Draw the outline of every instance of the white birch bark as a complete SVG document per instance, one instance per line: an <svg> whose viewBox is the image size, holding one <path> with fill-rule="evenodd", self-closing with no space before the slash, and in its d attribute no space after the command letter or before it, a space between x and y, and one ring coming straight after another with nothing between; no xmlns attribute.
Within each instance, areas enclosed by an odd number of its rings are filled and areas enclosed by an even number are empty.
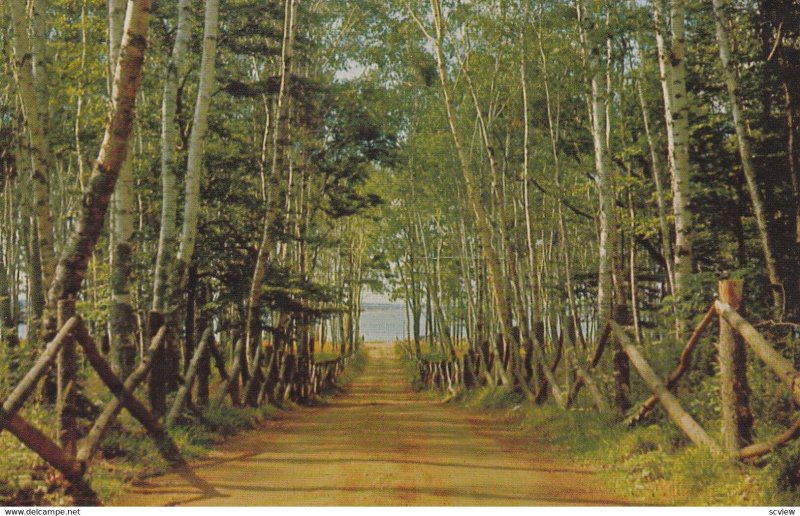
<svg viewBox="0 0 800 516"><path fill-rule="evenodd" d="M113 210L112 225L111 274L110 341L112 353L112 363L121 378L125 378L134 370L136 357L136 344L134 335L136 320L131 298L129 282L132 269L132 243L134 228L134 205L133 174L131 146L130 141L126 157L121 167L112 201ZM109 52L110 62L116 62L119 56L125 13L125 0L108 0ZM116 94L112 86L112 97Z"/></svg>
<svg viewBox="0 0 800 516"><path fill-rule="evenodd" d="M712 0L715 17L716 34L725 82L728 92L741 162L756 220L762 250L773 297L773 303L776 314L780 316L783 312L784 304L782 292L783 284L778 271L775 255L770 237L763 195L760 190L753 161L752 152L746 128L746 123L739 91L738 81L731 56L731 47L728 32L729 23L725 10L728 4L727 0Z"/></svg>
<svg viewBox="0 0 800 516"><path fill-rule="evenodd" d="M659 64L667 132L669 161L671 176L674 224L676 234L674 255L675 265L673 270L676 295L680 296L684 290L684 280L692 271L692 244L691 225L692 213L689 206L691 195L689 147L688 108L686 94L685 33L685 0L672 0L670 11L671 44L669 49L664 39L664 8L661 0L653 0L656 41L658 49Z"/></svg>
<svg viewBox="0 0 800 516"><path fill-rule="evenodd" d="M618 248L618 230L616 220L616 209L613 170L609 164L608 155L606 94L607 80L605 76L605 65L600 56L600 46L595 42L596 36L592 16L585 0L578 4L579 29L584 32L585 50L590 84L591 130L593 141L595 169L599 204L599 236L598 259L599 276L597 300L598 306L598 319L601 325L612 316L613 292L613 275L615 255Z"/></svg>
<svg viewBox="0 0 800 516"><path fill-rule="evenodd" d="M178 255L178 268L174 286L178 293L186 282L188 270L191 264L196 243L200 198L200 186L202 175L205 143L208 127L208 113L215 82L215 64L218 34L219 0L205 0L204 34L198 91L189 142L182 227Z"/></svg>
<svg viewBox="0 0 800 516"><path fill-rule="evenodd" d="M177 107L178 83L184 72L190 33L190 0L179 0L176 34L170 62L167 69L161 107L161 176L162 194L161 221L154 279L152 309L158 311L164 311L170 263L172 263L176 244L176 229L177 191L175 147L177 132L177 123L176 119Z"/></svg>

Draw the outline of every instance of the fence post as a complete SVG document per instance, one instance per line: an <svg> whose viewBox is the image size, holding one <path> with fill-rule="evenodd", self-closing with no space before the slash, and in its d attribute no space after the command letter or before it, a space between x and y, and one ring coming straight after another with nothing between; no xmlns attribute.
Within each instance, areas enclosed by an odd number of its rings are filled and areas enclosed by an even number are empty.
<svg viewBox="0 0 800 516"><path fill-rule="evenodd" d="M752 433L753 417L750 409L749 400L750 391L746 375L746 353L744 340L729 323L720 316L719 347L721 408L721 428L723 449L729 453L736 453L743 446L752 443ZM741 303L743 290L743 280L721 280L718 285L720 300L736 310Z"/></svg>
<svg viewBox="0 0 800 516"><path fill-rule="evenodd" d="M212 334L210 343L203 352L198 365L197 380L197 403L201 406L206 406L209 402L209 382L211 371L211 359L214 336ZM211 325L211 321L202 321L206 324Z"/></svg>
<svg viewBox="0 0 800 516"><path fill-rule="evenodd" d="M631 406L630 397L630 369L629 358L618 339L615 340L613 359L614 367L614 376L616 388L615 393L615 404L617 411L620 415L624 415ZM631 326L632 322L631 313L627 304L615 304L613 312L613 318L616 323L623 327Z"/></svg>
<svg viewBox="0 0 800 516"><path fill-rule="evenodd" d="M166 412L166 377L169 371L167 360L167 353L165 350L168 344L166 341L159 348L154 351L150 373L148 380L148 398L150 405L151 411L156 418L163 416ZM163 314L152 310L149 314L147 327L148 333L148 337L152 340L165 323ZM165 338L169 338L168 334Z"/></svg>
<svg viewBox="0 0 800 516"><path fill-rule="evenodd" d="M77 372L75 336L69 335L65 339L57 358L57 411L59 428L58 435L60 444L67 456L73 459L76 455L78 434L76 418L76 380ZM59 300L57 306L57 324L60 329L75 313L75 299L71 297L65 300Z"/></svg>

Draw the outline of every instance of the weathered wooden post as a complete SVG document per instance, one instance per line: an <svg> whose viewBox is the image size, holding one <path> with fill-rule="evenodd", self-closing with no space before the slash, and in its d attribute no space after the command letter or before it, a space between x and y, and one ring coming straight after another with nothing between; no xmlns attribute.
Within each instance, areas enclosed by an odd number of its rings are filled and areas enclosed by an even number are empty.
<svg viewBox="0 0 800 516"><path fill-rule="evenodd" d="M629 358L618 339L615 339L615 343L613 359L614 367L614 376L616 388L615 393L615 404L618 414L624 415L631 406L630 397L630 369ZM632 318L629 310L627 304L615 304L613 312L613 320L623 327L632 325Z"/></svg>
<svg viewBox="0 0 800 516"><path fill-rule="evenodd" d="M167 409L166 404L166 377L169 373L169 365L167 361L166 341L165 344L154 351L150 373L147 386L148 394L148 398L153 415L157 418L166 414ZM148 316L147 330L149 339L152 341L160 329L164 324L164 315L156 311L151 311Z"/></svg>
<svg viewBox="0 0 800 516"><path fill-rule="evenodd" d="M77 453L77 447L78 433L76 417L76 380L77 372L76 347L74 335L68 335L57 357L57 409L59 429L58 434L60 444L67 456L71 458L75 457ZM60 329L68 320L75 315L75 302L74 297L64 300L59 300L57 306L57 324Z"/></svg>
<svg viewBox="0 0 800 516"><path fill-rule="evenodd" d="M738 333L725 319L720 317L719 348L722 444L724 451L735 454L743 446L752 443L752 433L753 417L750 409L749 400L750 391L746 374L746 352L744 340ZM743 291L743 280L721 280L718 285L720 300L737 310L741 303Z"/></svg>
<svg viewBox="0 0 800 516"><path fill-rule="evenodd" d="M173 426L184 407L191 399L191 393L194 381L199 369L200 364L207 351L210 341L214 338L210 324L202 334L199 346L195 350L186 372L183 385L179 389L174 403L166 417L166 426Z"/></svg>
<svg viewBox="0 0 800 516"><path fill-rule="evenodd" d="M242 366L242 362L243 358L242 354L245 349L245 339L240 337L236 343L232 354L233 362L230 370L227 376L214 399L212 404L218 406L222 404L226 396L230 394L233 406L239 406L240 402L239 388L240 370Z"/></svg>
<svg viewBox="0 0 800 516"><path fill-rule="evenodd" d="M541 321L534 321L532 331L534 339L529 349L532 357L538 357L534 361L533 365L537 382L537 393L535 401L537 405L543 404L547 399L549 391L548 388L548 382L546 378L544 370L545 366L540 359L544 351L545 335L545 324ZM537 345L541 352L537 352L536 347Z"/></svg>
<svg viewBox="0 0 800 516"><path fill-rule="evenodd" d="M209 344L203 352L198 365L197 380L197 403L202 406L208 405L209 401L209 383L211 371L211 361L213 342L214 338L212 334ZM210 326L210 322L206 322L204 323Z"/></svg>

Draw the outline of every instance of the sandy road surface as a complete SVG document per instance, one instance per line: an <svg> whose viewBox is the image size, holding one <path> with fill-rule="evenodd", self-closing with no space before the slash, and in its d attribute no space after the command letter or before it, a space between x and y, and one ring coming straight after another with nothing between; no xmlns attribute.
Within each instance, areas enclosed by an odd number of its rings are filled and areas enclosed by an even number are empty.
<svg viewBox="0 0 800 516"><path fill-rule="evenodd" d="M390 344L368 344L369 361L362 375L326 407L293 410L265 423L259 430L243 434L220 447L207 459L192 465L195 472L217 492L201 491L175 473L152 478L138 484L115 505L543 505L618 505L626 502L610 493L599 475L576 466L550 448L533 446L505 425L461 409L425 399L412 391Z"/></svg>

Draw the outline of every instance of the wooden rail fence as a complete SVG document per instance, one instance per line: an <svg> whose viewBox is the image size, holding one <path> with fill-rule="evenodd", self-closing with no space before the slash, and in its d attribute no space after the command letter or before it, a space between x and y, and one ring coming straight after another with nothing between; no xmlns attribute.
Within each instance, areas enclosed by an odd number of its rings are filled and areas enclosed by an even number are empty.
<svg viewBox="0 0 800 516"><path fill-rule="evenodd" d="M747 391L740 384L746 385L744 345L749 347L756 356L767 365L786 388L793 402L800 407L800 374L793 363L772 346L736 309L741 301L742 282L738 280L724 280L719 283L719 298L712 303L686 343L678 359L676 368L664 379L657 374L622 325L612 319L603 325L598 344L583 366L578 358L579 348L570 341L569 335L562 336L553 365L545 365L541 353L543 347L535 336L525 347L524 367L526 388L536 388L536 400L541 403L550 393L561 408L568 409L574 405L582 388L586 387L596 408L601 411L609 410L609 405L591 372L600 362L606 348L610 343L618 350L614 357L615 367L622 353L653 394L637 406L629 422L636 425L659 403L671 421L679 427L693 443L718 453L744 460L760 457L800 437L800 418L778 435L763 442L753 443L746 425L752 425L749 403L738 391ZM692 417L673 393L682 377L690 369L692 354L704 333L715 319L719 319L719 337L718 356L722 366L719 380L729 388L721 388L723 410L722 423L724 443L720 444ZM494 381L489 372L496 357L488 349L483 353L479 350L470 350L465 357L434 360L414 356L419 377L424 387L454 393L461 389L486 385ZM558 363L563 355L566 389L556 377ZM533 357L539 363L538 369L531 366ZM405 350L411 356L411 347Z"/></svg>
<svg viewBox="0 0 800 516"><path fill-rule="evenodd" d="M173 468L204 494L217 494L212 487L194 474L185 462L177 445L168 432L168 428L176 423L189 401L193 384L197 380L203 364L213 356L222 379L219 394L214 403L221 404L229 395L234 406L242 406L239 392L242 340L237 343L234 363L228 372L210 327L204 332L195 350L175 399L163 422L134 393L151 371L155 359L164 359L160 354L169 336L169 329L161 323L150 331L153 336L137 368L124 380L118 377L97 347L82 318L74 313L74 301L59 301L58 312L59 330L0 406L0 432L6 430L56 470L69 485L70 491L81 504L99 504L87 478L89 466L96 455L108 430L124 407L145 430L159 452ZM245 404L256 405L269 401L295 399L306 400L318 396L334 385L345 368L354 358L356 349L331 360L316 362L312 358L298 359L294 353L267 348L259 351L267 360L254 359L250 369L250 381L244 386ZM76 396L78 389L77 353L79 348L90 367L114 396L102 409L83 437L77 423ZM58 392L56 414L58 425L58 443L18 414L36 389L37 383L56 366ZM154 321L163 321L162 317L153 317ZM266 364L266 371L262 371L261 362Z"/></svg>

